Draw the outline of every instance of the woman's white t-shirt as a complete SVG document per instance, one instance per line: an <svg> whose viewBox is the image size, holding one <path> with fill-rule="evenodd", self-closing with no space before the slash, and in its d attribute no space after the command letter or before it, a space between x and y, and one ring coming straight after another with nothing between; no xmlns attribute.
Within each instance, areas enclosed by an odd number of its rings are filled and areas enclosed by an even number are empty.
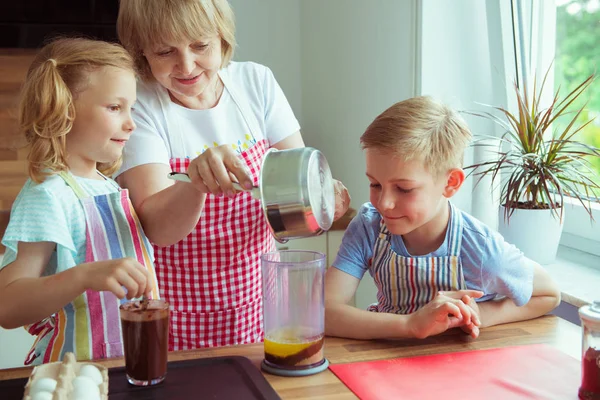
<svg viewBox="0 0 600 400"><path fill-rule="evenodd" d="M117 175L136 166L152 163L168 164L171 158L195 158L209 148L225 144L231 145L234 150L240 153L253 145L257 141L266 139L270 146L299 131L300 127L284 94L269 68L252 62L231 62L229 66L219 73L227 75L228 79L218 104L211 109L201 110L188 109L172 102L166 89L158 83L148 83L138 82L137 101L133 114L136 127L124 150L122 167ZM259 124L248 124L246 118L252 118ZM251 132L250 125L257 126L258 132ZM238 106L238 102L243 102L244 113Z"/></svg>

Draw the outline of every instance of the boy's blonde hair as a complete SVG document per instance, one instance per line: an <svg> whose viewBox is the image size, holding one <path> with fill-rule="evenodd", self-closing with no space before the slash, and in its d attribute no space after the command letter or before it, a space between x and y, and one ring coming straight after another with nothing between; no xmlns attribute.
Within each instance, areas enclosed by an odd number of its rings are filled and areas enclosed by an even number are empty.
<svg viewBox="0 0 600 400"><path fill-rule="evenodd" d="M119 12L117 22L117 30L120 41L132 55L142 78L147 81L153 81L153 77L148 63L142 49L167 41L178 42L182 40L188 40L193 41L210 36L217 35L221 38L222 56L221 68L226 67L232 59L236 44L235 37L235 25L233 12L227 0L120 0Z"/></svg>
<svg viewBox="0 0 600 400"><path fill-rule="evenodd" d="M396 103L381 114L372 122L360 138L362 149L375 148L390 152L405 161L413 159L421 159L428 170L437 177L453 168L462 168L464 151L471 139L471 133L464 119L456 112L447 106L427 96L412 98Z"/></svg>
<svg viewBox="0 0 600 400"><path fill-rule="evenodd" d="M111 66L134 72L133 59L122 46L106 42L81 38L60 38L49 43L40 50L30 66L22 89L19 110L19 127L30 145L29 160L29 176L36 182L41 182L48 176L68 169L66 147L66 136L71 130L76 117L74 101L79 93L85 90L89 73L102 67ZM111 164L98 164L98 169L110 176L120 165L120 159Z"/></svg>

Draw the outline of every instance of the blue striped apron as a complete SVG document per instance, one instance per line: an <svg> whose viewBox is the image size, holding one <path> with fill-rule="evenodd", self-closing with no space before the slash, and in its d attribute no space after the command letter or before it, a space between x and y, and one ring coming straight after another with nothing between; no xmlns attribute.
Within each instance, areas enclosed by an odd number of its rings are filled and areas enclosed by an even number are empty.
<svg viewBox="0 0 600 400"><path fill-rule="evenodd" d="M433 299L439 291L450 291L466 289L460 258L463 225L461 212L450 204L450 218L448 240L448 255L437 257L406 257L398 254L391 248L391 234L381 219L380 230L374 246L373 259L370 271L377 287L377 302L368 307L369 311L403 314L409 314L415 312Z"/></svg>
<svg viewBox="0 0 600 400"><path fill-rule="evenodd" d="M30 333L38 336L24 363L31 364L36 358L41 357L43 363L62 360L66 352L73 352L78 360L85 360L123 356L122 337L120 325L119 307L126 299L120 301L112 292L87 290L52 316L28 327ZM63 172L59 174L80 200L86 219L86 263L128 257L134 258L149 270L149 282L153 285L152 298L159 298L152 258L152 246L144 234L139 220L130 202L127 190L121 190L115 182L114 185L119 191L103 195L89 196L69 172Z"/></svg>

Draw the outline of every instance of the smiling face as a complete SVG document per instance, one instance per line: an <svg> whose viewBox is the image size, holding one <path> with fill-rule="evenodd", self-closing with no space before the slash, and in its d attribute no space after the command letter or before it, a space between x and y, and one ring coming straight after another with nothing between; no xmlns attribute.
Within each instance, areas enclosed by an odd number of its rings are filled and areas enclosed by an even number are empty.
<svg viewBox="0 0 600 400"><path fill-rule="evenodd" d="M429 224L444 215L447 199L456 193L465 176L461 169L452 170L448 174L432 175L420 160L414 160L404 161L392 153L376 148L365 149L366 159L366 171L370 184L370 201L382 216L387 227L391 233L398 235L405 235L420 229L426 229ZM457 180L461 175L463 179Z"/></svg>
<svg viewBox="0 0 600 400"><path fill-rule="evenodd" d="M186 98L194 98L200 96L207 91L214 90L220 67L222 63L222 55L221 40L219 36L213 36L202 40L160 44L144 49L144 54L155 79L183 104L187 103Z"/></svg>
<svg viewBox="0 0 600 400"><path fill-rule="evenodd" d="M84 89L75 94L75 118L72 129L66 136L66 141L69 167L76 176L94 176L97 163L112 163L120 158L124 146L135 126L131 114L132 107L136 100L136 82L134 72L114 67L101 67L89 73Z"/></svg>

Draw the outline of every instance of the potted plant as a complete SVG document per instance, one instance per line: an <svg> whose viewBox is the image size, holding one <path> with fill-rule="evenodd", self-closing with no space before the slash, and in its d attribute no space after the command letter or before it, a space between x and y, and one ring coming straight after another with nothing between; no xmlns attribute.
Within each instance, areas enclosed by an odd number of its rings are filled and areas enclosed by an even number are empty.
<svg viewBox="0 0 600 400"><path fill-rule="evenodd" d="M599 177L591 166L591 159L600 156L599 149L576 140L575 135L592 121L577 122L586 106L576 106L576 101L592 84L595 75L590 76L563 98L559 98L560 87L556 91L548 107L541 105L542 95L548 74L547 71L538 90L535 80L531 96L526 87L514 85L517 104L515 113L500 107L492 107L500 112L500 116L485 112L471 114L490 119L501 126L504 132L501 137L487 137L474 141L474 146L491 146L494 150L493 156L487 161L468 166L469 175L479 176L476 185L485 176L490 176L493 186L497 180L500 184L499 231L509 243L516 245L525 255L541 264L554 262L563 226L566 198L571 197L581 204L593 220L590 203L598 201Z"/></svg>

